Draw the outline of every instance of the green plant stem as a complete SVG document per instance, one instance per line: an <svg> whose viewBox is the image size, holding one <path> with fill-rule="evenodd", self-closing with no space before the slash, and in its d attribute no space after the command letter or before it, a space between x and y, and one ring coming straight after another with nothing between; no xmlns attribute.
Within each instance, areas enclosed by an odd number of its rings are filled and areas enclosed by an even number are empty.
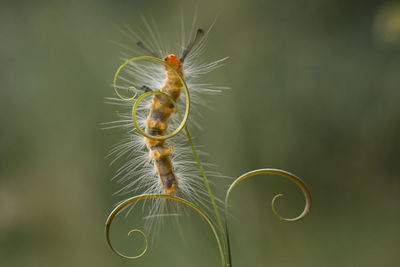
<svg viewBox="0 0 400 267"><path fill-rule="evenodd" d="M185 126L185 131L187 136L195 158L202 176L203 178L204 183L206 187L212 203L215 213L218 225L219 225L222 236L224 236L225 229L222 223L221 217L216 204L214 195L213 194L203 167L201 161L194 144L189 131L186 125Z"/></svg>

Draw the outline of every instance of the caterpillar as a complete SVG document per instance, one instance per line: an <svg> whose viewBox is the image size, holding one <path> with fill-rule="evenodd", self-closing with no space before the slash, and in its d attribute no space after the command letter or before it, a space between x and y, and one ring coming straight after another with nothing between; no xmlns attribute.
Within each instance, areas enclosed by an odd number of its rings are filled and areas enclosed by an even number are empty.
<svg viewBox="0 0 400 267"><path fill-rule="evenodd" d="M199 28L191 34L191 41L182 40L181 46L182 50L176 53L161 48L159 38L155 37L157 31L151 31L150 27L145 21L148 32L144 37L129 31L135 38L136 46L155 58L165 61L165 65L149 63L128 64L117 88L122 91L136 84L135 88L140 88L139 92L159 91L165 95L155 94L151 99L147 96L147 102L138 108L138 124L147 136L139 135L132 120L132 111L120 114L121 120L112 122L110 128L122 127L128 130L127 138L116 146L110 153L117 156L113 162L128 154L128 160L119 168L115 177L119 177L119 182L127 184L116 193L127 193L144 189L143 193L151 193L184 196L196 203L202 204L208 201L201 175L186 140L181 138L181 134L168 140L150 137L161 137L167 135L169 130L174 128L176 123L180 121L176 114L175 105L185 105L187 101L180 101L183 88L182 78L190 90L191 104L200 104L204 102L200 94L212 94L220 92L227 87L218 87L202 82L198 82L200 76L222 66L223 58L213 62L207 63L199 57L204 51L208 32ZM124 98L120 99L110 99L114 103L132 110L132 102L126 101L133 98ZM213 172L207 172L212 176L219 176ZM163 58L159 55L168 55ZM194 123L192 119L188 123ZM121 85L122 81L126 85Z"/></svg>
<svg viewBox="0 0 400 267"><path fill-rule="evenodd" d="M158 140L146 138L146 143L150 156L153 160L155 168L157 172L162 185L166 194L175 194L178 187L178 181L173 169L173 165L170 158L170 154L174 148L165 146L165 140ZM168 126L167 122L172 113L176 112L171 101L164 96L160 95L155 95L151 106L150 113L147 119L146 128L146 133L155 136L163 136ZM161 91L166 93L171 96L175 102L180 96L183 85L173 70L166 66L167 76L167 80ZM174 54L166 56L165 61L174 67L183 77L181 62Z"/></svg>
<svg viewBox="0 0 400 267"><path fill-rule="evenodd" d="M173 164L170 158L170 154L174 148L165 146L165 140L159 140L148 138L146 138L146 144L150 155L153 160L155 168L158 174L160 182L162 185L166 194L175 194L178 188L178 180L173 170ZM167 79L164 86L162 87L161 92L166 93L175 101L180 97L183 86L179 76L170 68L172 67L177 71L182 78L184 78L183 67L184 60L197 41L204 35L204 31L202 29L198 29L194 40L184 51L181 57L179 58L174 54L167 55L164 59L171 67L167 66L165 67L167 74ZM162 95L156 95L153 99L148 117L146 123L146 133L153 136L163 136L168 126L168 120L172 113L176 112L174 105L168 98ZM138 44L143 47L143 43L139 42Z"/></svg>

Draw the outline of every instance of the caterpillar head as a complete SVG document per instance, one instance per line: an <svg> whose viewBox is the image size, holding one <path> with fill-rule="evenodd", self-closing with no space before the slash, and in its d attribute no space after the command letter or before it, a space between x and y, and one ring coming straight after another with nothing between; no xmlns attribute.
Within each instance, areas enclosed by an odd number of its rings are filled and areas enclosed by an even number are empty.
<svg viewBox="0 0 400 267"><path fill-rule="evenodd" d="M164 62L165 61L174 68L178 70L181 69L182 65L182 61L174 54L171 54L167 56L164 58Z"/></svg>

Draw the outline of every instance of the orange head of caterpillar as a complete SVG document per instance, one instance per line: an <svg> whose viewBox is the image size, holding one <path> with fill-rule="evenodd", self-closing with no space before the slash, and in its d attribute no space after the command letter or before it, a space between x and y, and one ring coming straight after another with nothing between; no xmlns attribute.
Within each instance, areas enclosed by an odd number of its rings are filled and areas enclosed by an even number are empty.
<svg viewBox="0 0 400 267"><path fill-rule="evenodd" d="M164 62L165 61L170 65L177 70L180 70L182 67L182 61L174 54L170 54L164 58ZM165 68L168 69L168 67Z"/></svg>

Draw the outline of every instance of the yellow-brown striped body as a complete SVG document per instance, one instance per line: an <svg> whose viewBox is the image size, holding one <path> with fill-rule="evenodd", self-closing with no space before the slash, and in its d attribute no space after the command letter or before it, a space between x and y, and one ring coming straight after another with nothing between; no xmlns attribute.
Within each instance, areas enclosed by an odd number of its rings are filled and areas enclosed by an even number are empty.
<svg viewBox="0 0 400 267"><path fill-rule="evenodd" d="M173 170L173 166L170 155L174 148L165 146L165 140L158 140L146 138L146 144L149 151L150 155L153 160L155 168L158 174L160 182L162 185L166 194L175 194L178 188L178 180ZM157 95L153 98L153 102L150 107L150 112L146 121L146 133L153 136L163 136L168 127L168 119L175 111L174 104L166 97L161 95ZM167 74L167 78L166 82L162 88L161 92L168 94L175 102L180 96L183 85L179 77L170 67L166 67ZM167 56L164 60L178 71L183 78L182 66L182 62L174 55L172 54Z"/></svg>

